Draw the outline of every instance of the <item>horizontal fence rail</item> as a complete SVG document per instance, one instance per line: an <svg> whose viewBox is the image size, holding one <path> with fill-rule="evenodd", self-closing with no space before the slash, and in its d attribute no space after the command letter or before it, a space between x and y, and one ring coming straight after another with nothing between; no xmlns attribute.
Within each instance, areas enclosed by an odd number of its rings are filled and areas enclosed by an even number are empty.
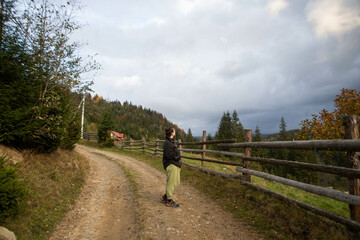
<svg viewBox="0 0 360 240"><path fill-rule="evenodd" d="M98 136L97 132L86 132L83 137L83 139L90 141L96 141L98 140Z"/></svg>
<svg viewBox="0 0 360 240"><path fill-rule="evenodd" d="M241 163L229 162L217 160L200 158L184 156L183 155L180 157L184 158L189 159L202 161L216 163L224 165L239 166L244 167L244 164Z"/></svg>
<svg viewBox="0 0 360 240"><path fill-rule="evenodd" d="M284 195L270 190L254 184L245 181L241 181L241 185L242 184L251 188L264 192L273 196L279 199L287 201L295 204L304 209L314 213L321 216L325 217L334 221L350 227L353 229L357 229L360 230L360 224L357 222L347 218L331 212L322 209L309 204L305 203L293 198Z"/></svg>
<svg viewBox="0 0 360 240"><path fill-rule="evenodd" d="M317 164L308 163L293 161L274 159L264 158L246 157L242 156L241 158L244 160L258 162L276 165L287 166L295 167L297 168L310 170L327 173L333 174L341 176L348 177L360 178L360 170L342 167L333 166Z"/></svg>
<svg viewBox="0 0 360 240"><path fill-rule="evenodd" d="M230 139L226 140L227 139L223 140L213 140L209 141L193 142L181 142L181 145L185 146L186 145L201 145L205 144L208 145L213 144L230 143L235 143L236 141L236 139ZM158 142L162 143L166 140L156 140L156 142ZM180 144L179 141L175 141L175 143Z"/></svg>
<svg viewBox="0 0 360 240"><path fill-rule="evenodd" d="M190 145L201 145L205 144L208 145L213 144L230 143L235 143L236 141L236 139L231 139L227 140L214 140L208 141L192 142L181 142L182 147L183 146Z"/></svg>
<svg viewBox="0 0 360 240"><path fill-rule="evenodd" d="M241 153L229 152L224 151L210 150L193 149L182 149L183 152L192 152L205 153L220 154L218 155L233 156L242 157L245 155Z"/></svg>
<svg viewBox="0 0 360 240"><path fill-rule="evenodd" d="M183 162L184 165L201 171L204 172L209 173L215 175L221 176L227 178L243 179L243 175L237 174L233 174L225 173L217 171L204 168L193 165Z"/></svg>
<svg viewBox="0 0 360 240"><path fill-rule="evenodd" d="M310 150L322 150L345 151L360 151L360 140L313 140L307 141L284 141L262 142L251 142L224 144L219 144L218 147L239 148L258 148L279 149L287 149Z"/></svg>
<svg viewBox="0 0 360 240"><path fill-rule="evenodd" d="M303 190L309 192L319 195L327 197L343 202L355 205L360 206L360 197L358 196L348 194L338 191L308 184L280 177L265 173L253 170L241 168L238 168L235 170L245 173L263 178L272 181L280 183Z"/></svg>
<svg viewBox="0 0 360 240"><path fill-rule="evenodd" d="M123 143L140 143L143 141L141 140L135 140L131 141L123 141Z"/></svg>

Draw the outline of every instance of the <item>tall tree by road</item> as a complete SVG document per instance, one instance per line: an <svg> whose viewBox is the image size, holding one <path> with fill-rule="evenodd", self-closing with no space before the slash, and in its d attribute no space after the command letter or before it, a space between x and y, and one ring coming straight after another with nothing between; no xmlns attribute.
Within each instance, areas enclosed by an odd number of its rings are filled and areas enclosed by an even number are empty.
<svg viewBox="0 0 360 240"><path fill-rule="evenodd" d="M2 0L1 19L1 66L0 77L1 81L0 94L3 101L1 105L0 138L1 143L22 148L35 148L41 151L53 151L64 144L64 140L71 136L80 137L76 134L70 134L66 130L76 125L73 121L79 121L77 107L80 101L73 91L80 91L88 88L91 82L81 82L81 75L97 68L97 64L91 61L84 63L83 59L75 54L80 45L70 41L70 35L79 28L74 19L73 13L76 7L73 1L59 1L55 3L47 0L39 0L25 1L20 14L9 18L4 17L4 12L15 12L13 1ZM11 10L5 10L4 6L11 6Z"/></svg>

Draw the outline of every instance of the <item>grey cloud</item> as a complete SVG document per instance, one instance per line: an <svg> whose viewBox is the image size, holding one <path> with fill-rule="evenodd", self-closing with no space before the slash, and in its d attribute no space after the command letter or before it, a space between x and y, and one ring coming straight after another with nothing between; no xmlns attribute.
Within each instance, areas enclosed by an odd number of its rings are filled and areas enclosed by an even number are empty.
<svg viewBox="0 0 360 240"><path fill-rule="evenodd" d="M179 1L87 1L89 23L77 37L82 39L86 39L92 52L97 52L104 69L95 81L94 90L101 95L113 100L128 101L161 112L170 120L178 124L185 130L191 128L194 135L201 135L203 129L214 135L223 112L236 110L244 126L255 130L256 124L264 134L277 131L281 116L285 118L289 129L299 127L299 122L324 108L332 109L333 100L342 88L360 88L359 80L360 72L360 28L355 29L340 38L334 37L318 38L311 23L307 21L306 14L308 4L314 1L289 1L288 7L280 12L279 17L270 16L266 9L266 1L226 1L222 4L209 3L186 12L179 9ZM141 79L141 86L125 84L115 88L116 80L129 79L135 76Z"/></svg>

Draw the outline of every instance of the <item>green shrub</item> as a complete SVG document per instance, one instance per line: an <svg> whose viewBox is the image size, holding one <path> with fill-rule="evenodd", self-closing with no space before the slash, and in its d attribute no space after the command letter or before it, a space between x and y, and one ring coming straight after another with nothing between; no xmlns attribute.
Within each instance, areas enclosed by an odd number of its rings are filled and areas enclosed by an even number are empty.
<svg viewBox="0 0 360 240"><path fill-rule="evenodd" d="M81 134L81 126L80 119L75 119L69 123L66 129L64 138L63 139L61 144L61 148L67 150L72 150L75 148L75 144L80 140Z"/></svg>
<svg viewBox="0 0 360 240"><path fill-rule="evenodd" d="M17 214L25 201L26 193L27 188L25 182L19 180L17 172L17 166L12 166L8 164L8 159L6 155L2 155L0 158L0 223L6 218Z"/></svg>

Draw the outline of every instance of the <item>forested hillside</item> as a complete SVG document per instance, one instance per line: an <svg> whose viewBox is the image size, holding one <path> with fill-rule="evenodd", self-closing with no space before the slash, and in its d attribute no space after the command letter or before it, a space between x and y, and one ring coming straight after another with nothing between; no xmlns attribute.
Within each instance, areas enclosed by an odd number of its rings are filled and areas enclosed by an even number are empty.
<svg viewBox="0 0 360 240"><path fill-rule="evenodd" d="M119 101L108 101L97 95L93 96L87 94L85 102L85 131L92 132L96 132L103 127L122 133L124 133L126 138L141 139L143 136L146 140L160 138L158 139L163 139L165 135L164 129L167 127L174 127L177 132L177 139L185 140L186 133L175 124L166 119L162 114L150 109L135 105L130 102L126 101L122 103Z"/></svg>

